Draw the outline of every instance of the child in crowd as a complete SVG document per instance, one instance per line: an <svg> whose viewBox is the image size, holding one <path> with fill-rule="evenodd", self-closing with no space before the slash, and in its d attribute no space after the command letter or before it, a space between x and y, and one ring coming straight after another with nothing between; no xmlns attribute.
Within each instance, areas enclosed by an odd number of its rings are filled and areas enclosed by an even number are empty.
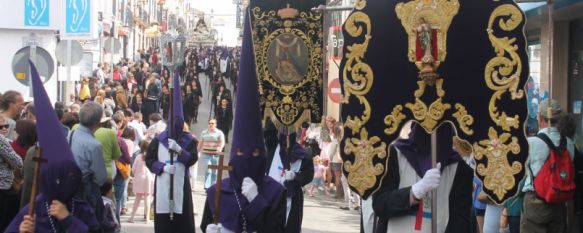
<svg viewBox="0 0 583 233"><path fill-rule="evenodd" d="M108 178L105 183L101 187L101 193L103 201L104 206L103 217L101 226L104 233L116 233L120 232L121 226L119 222L116 217L115 213L116 209L115 203L109 197L113 196L113 182L111 178Z"/></svg>
<svg viewBox="0 0 583 233"><path fill-rule="evenodd" d="M149 145L148 141L145 140L140 143L140 153L136 157L132 168L134 176L133 190L136 195L136 197L130 219L127 221L131 223L134 222L134 218L137 210L142 200L144 201L144 214L147 225L150 223L150 195L152 194L154 182L154 175L150 172L146 166L145 162L146 152Z"/></svg>
<svg viewBox="0 0 583 233"><path fill-rule="evenodd" d="M320 156L316 156L313 158L314 170L314 174L312 182L309 188L308 189L309 196L313 197L314 195L314 190L317 194L319 188L323 188L326 193L326 195L329 195L328 191L325 187L324 189L323 179L323 175L326 170L326 168L322 163Z"/></svg>

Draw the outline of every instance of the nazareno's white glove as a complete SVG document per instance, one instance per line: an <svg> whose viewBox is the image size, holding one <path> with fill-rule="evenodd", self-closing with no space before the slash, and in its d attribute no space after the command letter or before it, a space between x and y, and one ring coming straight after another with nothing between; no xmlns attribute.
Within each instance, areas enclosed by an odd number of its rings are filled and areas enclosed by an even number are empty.
<svg viewBox="0 0 583 233"><path fill-rule="evenodd" d="M285 170L285 178L287 181L294 180L295 176L296 176L295 172L289 170Z"/></svg>
<svg viewBox="0 0 583 233"><path fill-rule="evenodd" d="M236 233L222 226L223 225L219 223L218 225L216 224L211 224L207 225L206 232L207 233Z"/></svg>
<svg viewBox="0 0 583 233"><path fill-rule="evenodd" d="M434 190L439 186L441 176L440 167L441 167L439 163L438 163L436 167L427 171L426 172L423 178L416 183L412 186L411 191L413 193L414 197L418 199L422 199L425 195Z"/></svg>
<svg viewBox="0 0 583 233"><path fill-rule="evenodd" d="M172 139L168 139L168 148L173 151L177 152L181 152L182 150L181 146L174 140Z"/></svg>
<svg viewBox="0 0 583 233"><path fill-rule="evenodd" d="M166 164L163 169L164 172L170 174L174 174L175 170L175 169L174 165Z"/></svg>
<svg viewBox="0 0 583 233"><path fill-rule="evenodd" d="M257 197L258 193L258 188L256 184L251 178L247 177L246 176L243 180L242 185L242 194L247 198L248 202L251 202Z"/></svg>
<svg viewBox="0 0 583 233"><path fill-rule="evenodd" d="M217 224L211 224L207 225L206 230L205 232L208 233L221 233L223 229L222 225L219 222L218 226Z"/></svg>

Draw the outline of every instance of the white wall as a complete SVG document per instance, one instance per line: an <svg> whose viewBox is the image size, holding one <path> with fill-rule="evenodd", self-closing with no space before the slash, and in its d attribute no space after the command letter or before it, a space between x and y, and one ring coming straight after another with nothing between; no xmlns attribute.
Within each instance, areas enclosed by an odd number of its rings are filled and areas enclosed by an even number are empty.
<svg viewBox="0 0 583 233"><path fill-rule="evenodd" d="M6 29L0 29L0 35L2 35L2 42L0 45L0 49L2 56L0 56L0 92L3 93L8 90L17 90L25 96L25 100L29 100L29 88L17 81L13 74L11 65L14 54L23 47L23 38L30 36L30 32L35 32L39 38L42 38L42 47L50 53L54 61L55 71L49 81L45 84L45 88L50 99L51 97L51 102L55 102L57 99L57 70L55 54L56 40L53 32L49 31Z"/></svg>
<svg viewBox="0 0 583 233"><path fill-rule="evenodd" d="M0 28L7 28L20 29L25 28L29 29L52 30L58 30L59 25L59 18L60 0L42 0L34 2L39 9L39 12L42 5L41 2L46 3L50 6L42 11L49 14L49 24L45 26L26 26L24 17L26 0L9 1L11 0L0 0Z"/></svg>

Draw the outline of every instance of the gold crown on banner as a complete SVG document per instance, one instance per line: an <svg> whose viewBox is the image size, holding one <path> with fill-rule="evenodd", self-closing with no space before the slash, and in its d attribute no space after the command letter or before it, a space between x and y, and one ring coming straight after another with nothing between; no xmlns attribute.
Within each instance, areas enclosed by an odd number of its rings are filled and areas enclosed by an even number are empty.
<svg viewBox="0 0 583 233"><path fill-rule="evenodd" d="M299 15L299 11L297 9L289 7L291 6L288 3L286 8L279 9L277 15L281 17L283 19L290 19L294 18Z"/></svg>

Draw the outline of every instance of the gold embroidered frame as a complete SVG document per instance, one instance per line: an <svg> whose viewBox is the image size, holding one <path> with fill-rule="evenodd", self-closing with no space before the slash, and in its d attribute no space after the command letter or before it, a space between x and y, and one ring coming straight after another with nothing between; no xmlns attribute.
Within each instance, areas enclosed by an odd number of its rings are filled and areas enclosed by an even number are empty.
<svg viewBox="0 0 583 233"><path fill-rule="evenodd" d="M319 123L322 113L321 105L322 99L321 95L322 81L322 13L300 11L296 17L292 18L279 17L277 10L264 11L259 7L255 7L250 10L250 15L256 63L256 69L260 92L264 119L269 118L278 126L297 126L306 120ZM270 45L277 42L278 35L292 35L301 40L308 50L308 62L307 71L301 80L290 85L278 82L269 68L269 59L274 59L269 54Z"/></svg>

